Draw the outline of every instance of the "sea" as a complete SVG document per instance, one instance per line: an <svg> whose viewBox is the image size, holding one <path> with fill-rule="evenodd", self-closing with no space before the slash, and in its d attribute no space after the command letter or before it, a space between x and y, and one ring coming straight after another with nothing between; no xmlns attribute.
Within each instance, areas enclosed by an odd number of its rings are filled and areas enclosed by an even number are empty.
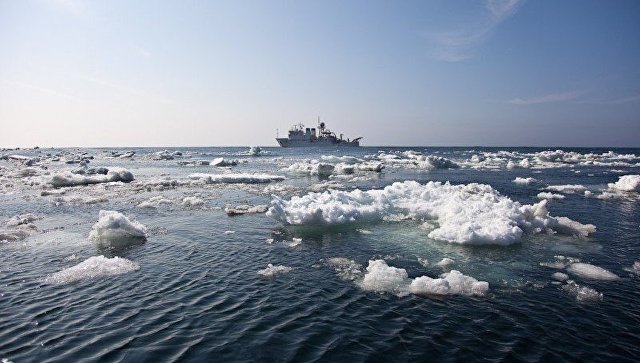
<svg viewBox="0 0 640 363"><path fill-rule="evenodd" d="M248 362L362 362L453 361L638 362L640 352L640 149L590 148L382 147L336 148L211 147L193 148L133 148L1 149L0 156L0 361L5 362Z"/></svg>

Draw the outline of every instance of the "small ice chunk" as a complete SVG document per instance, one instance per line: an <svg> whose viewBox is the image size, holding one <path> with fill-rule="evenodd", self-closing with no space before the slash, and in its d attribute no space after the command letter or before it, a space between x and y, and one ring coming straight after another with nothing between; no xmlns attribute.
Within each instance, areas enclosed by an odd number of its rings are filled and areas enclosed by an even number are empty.
<svg viewBox="0 0 640 363"><path fill-rule="evenodd" d="M537 180L535 178L531 177L524 178L520 177L516 177L513 181L514 183L522 185L529 185L537 182Z"/></svg>
<svg viewBox="0 0 640 363"><path fill-rule="evenodd" d="M239 161L235 160L228 160L221 157L215 159L210 162L210 165L218 167L233 166L237 165Z"/></svg>
<svg viewBox="0 0 640 363"><path fill-rule="evenodd" d="M37 220L42 218L32 213L25 213L27 214L17 215L11 218L7 221L6 225L10 227L15 227L21 225L25 225L33 222Z"/></svg>
<svg viewBox="0 0 640 363"><path fill-rule="evenodd" d="M119 245L137 242L146 240L147 236L147 228L139 222L131 220L121 213L116 211L100 210L99 215L99 220L93 226L89 236L90 239L95 241L99 244L112 245Z"/></svg>
<svg viewBox="0 0 640 363"><path fill-rule="evenodd" d="M189 208L193 208L200 207L204 204L204 200L198 197L194 196L183 197L181 204L184 207Z"/></svg>
<svg viewBox="0 0 640 363"><path fill-rule="evenodd" d="M257 274L263 277L267 277L269 278L274 277L279 274L289 273L292 269L293 268L287 266L279 265L274 266L274 265L270 263L266 268L261 270L257 272Z"/></svg>
<svg viewBox="0 0 640 363"><path fill-rule="evenodd" d="M447 257L445 257L437 263L436 262L436 266L442 267L444 268L449 266L455 263L456 262L452 259Z"/></svg>
<svg viewBox="0 0 640 363"><path fill-rule="evenodd" d="M91 257L77 265L65 269L47 276L44 280L45 283L58 285L71 283L83 279L117 275L139 270L139 265L127 259L118 257L108 258L101 255Z"/></svg>
<svg viewBox="0 0 640 363"><path fill-rule="evenodd" d="M301 244L302 242L302 238L298 238L294 237L291 242L290 242L286 244L290 247L295 247Z"/></svg>
<svg viewBox="0 0 640 363"><path fill-rule="evenodd" d="M236 232L232 230L229 230L222 232L226 235L234 234Z"/></svg>
<svg viewBox="0 0 640 363"><path fill-rule="evenodd" d="M17 241L22 240L29 236L29 234L27 231L20 229L16 230L12 230L0 229L0 242L13 242Z"/></svg>
<svg viewBox="0 0 640 363"><path fill-rule="evenodd" d="M366 269L367 272L360 284L363 289L368 291L383 292L389 292L401 295L406 294L411 281L408 277L406 270L388 266L384 260L369 260L369 264Z"/></svg>
<svg viewBox="0 0 640 363"><path fill-rule="evenodd" d="M582 185L578 184L570 184L566 185L552 185L548 186L545 188L546 190L555 191L563 193L581 193L585 191L586 187Z"/></svg>
<svg viewBox="0 0 640 363"><path fill-rule="evenodd" d="M556 272L551 275L552 279L556 280L557 281L565 281L569 279L569 277L567 274L560 272Z"/></svg>
<svg viewBox="0 0 640 363"><path fill-rule="evenodd" d="M562 286L562 289L566 292L574 296L578 302L595 302L603 300L603 294L589 287L579 285L574 282L570 282Z"/></svg>
<svg viewBox="0 0 640 363"><path fill-rule="evenodd" d="M587 279L611 281L619 279L619 276L601 267L585 263L572 263L567 269L568 272L579 277Z"/></svg>
<svg viewBox="0 0 640 363"><path fill-rule="evenodd" d="M141 208L155 208L163 204L171 204L174 202L173 201L164 197L164 196L159 195L150 198L138 204L137 206Z"/></svg>
<svg viewBox="0 0 640 363"><path fill-rule="evenodd" d="M257 205L253 206L249 205L240 205L235 207L226 207L225 212L230 216L259 213L265 213L268 209L268 205Z"/></svg>
<svg viewBox="0 0 640 363"><path fill-rule="evenodd" d="M548 192L541 192L537 194L537 198L541 199L545 199L549 200L554 199L565 199L565 196L561 194L554 193Z"/></svg>
<svg viewBox="0 0 640 363"><path fill-rule="evenodd" d="M336 272L339 277L344 280L353 281L362 277L362 266L353 260L347 258L341 257L334 257L326 259L327 264L333 268Z"/></svg>

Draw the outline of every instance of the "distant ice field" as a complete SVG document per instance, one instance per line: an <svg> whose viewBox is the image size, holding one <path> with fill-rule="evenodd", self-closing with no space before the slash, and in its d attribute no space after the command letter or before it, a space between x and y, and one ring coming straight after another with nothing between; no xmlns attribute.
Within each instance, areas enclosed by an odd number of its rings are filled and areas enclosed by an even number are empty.
<svg viewBox="0 0 640 363"><path fill-rule="evenodd" d="M49 362L92 360L133 362L144 361L425 361L485 359L527 361L631 361L640 354L640 230L640 149L472 148L382 147L299 149L237 147L233 148L200 148L0 149L0 360Z"/></svg>

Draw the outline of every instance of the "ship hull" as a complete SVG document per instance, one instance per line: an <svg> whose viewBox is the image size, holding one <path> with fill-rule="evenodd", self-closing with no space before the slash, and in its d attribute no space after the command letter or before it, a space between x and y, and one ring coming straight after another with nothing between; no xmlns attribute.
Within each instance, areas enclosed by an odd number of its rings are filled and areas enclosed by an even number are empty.
<svg viewBox="0 0 640 363"><path fill-rule="evenodd" d="M359 147L359 141L349 141L339 140L335 142L328 140L316 140L312 141L306 140L291 140L287 138L276 138L276 140L281 147L307 147L311 148L316 147Z"/></svg>

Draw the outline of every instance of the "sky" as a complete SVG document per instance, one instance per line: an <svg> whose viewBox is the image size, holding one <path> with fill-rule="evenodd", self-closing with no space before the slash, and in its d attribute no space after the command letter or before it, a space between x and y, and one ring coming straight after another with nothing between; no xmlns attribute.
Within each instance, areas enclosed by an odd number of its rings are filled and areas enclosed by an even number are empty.
<svg viewBox="0 0 640 363"><path fill-rule="evenodd" d="M362 136L364 146L587 146L640 147L640 1L543 0L427 1L322 0L256 1L0 0L0 147L65 146L275 146L276 131L282 136L292 125L301 122L314 127L319 116L330 128L351 138Z"/></svg>

